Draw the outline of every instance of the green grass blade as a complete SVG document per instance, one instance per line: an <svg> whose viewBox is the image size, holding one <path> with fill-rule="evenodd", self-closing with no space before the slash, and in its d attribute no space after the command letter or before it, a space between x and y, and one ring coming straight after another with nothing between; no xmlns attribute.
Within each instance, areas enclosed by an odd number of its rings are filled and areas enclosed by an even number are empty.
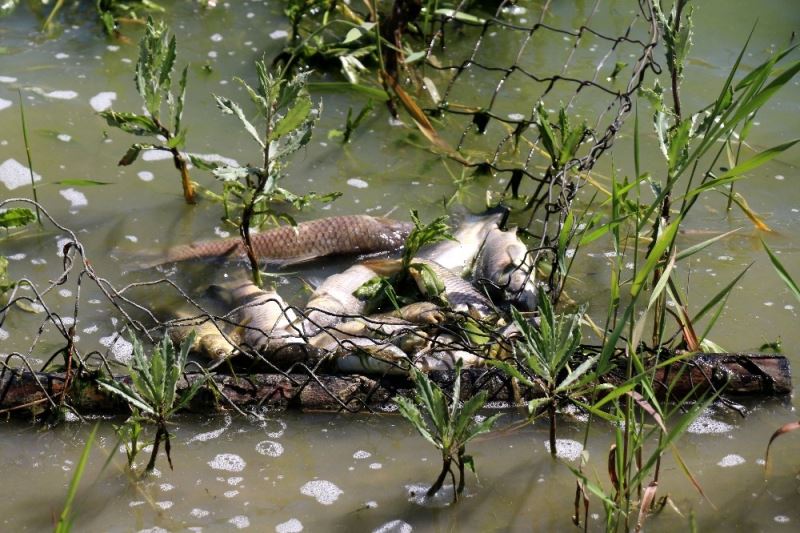
<svg viewBox="0 0 800 533"><path fill-rule="evenodd" d="M737 228L735 229L711 238L698 244L692 246L680 252L676 256L676 262L689 257L701 251L716 242L741 230L743 228Z"/></svg>
<svg viewBox="0 0 800 533"><path fill-rule="evenodd" d="M798 300L800 302L800 288L793 278L791 277L777 257L762 239L761 241L762 245L767 252L772 264L779 276Z"/></svg>
<svg viewBox="0 0 800 533"><path fill-rule="evenodd" d="M66 533L70 531L72 526L72 507L81 479L83 476L99 425L97 422L91 432L84 447L70 482L64 507L55 528L55 533Z"/></svg>

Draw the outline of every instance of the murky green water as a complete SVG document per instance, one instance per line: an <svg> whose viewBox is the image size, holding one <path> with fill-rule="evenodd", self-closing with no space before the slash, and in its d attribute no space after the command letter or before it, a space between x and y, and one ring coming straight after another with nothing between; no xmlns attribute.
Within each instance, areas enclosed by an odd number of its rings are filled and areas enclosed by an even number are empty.
<svg viewBox="0 0 800 533"><path fill-rule="evenodd" d="M77 530L132 531L150 528L219 530L247 526L256 530L383 530L559 530L569 528L575 482L566 466L551 461L544 446L547 435L545 424L486 437L472 447L481 481L470 478L465 501L457 506L418 504L412 495L439 473L434 452L398 416L266 413L259 419L179 417L175 425L174 473L160 463L161 475L139 486L129 482L109 423L101 425L101 449L95 449L78 506ZM195 207L184 207L177 175L169 161L141 161L126 169L115 165L132 138L108 128L94 113L111 95L116 110L136 110L140 105L131 80L136 46L105 40L87 13L68 13L55 38L44 38L38 31L41 21L24 8L0 21L0 159L5 177L26 160L18 113L18 87L24 97L40 199L54 218L77 233L97 273L118 285L148 278L148 273L125 273L130 255L224 233L220 206L205 200ZM800 272L800 247L795 233L800 221L800 188L796 185L800 151L796 148L763 167L737 188L777 233L763 236L738 210L726 216L722 195L697 207L686 227L715 233L742 226L741 232L709 249L684 272L690 288L690 303L698 307L752 261L753 267L737 287L712 338L730 351L755 351L762 343L780 338L794 366L798 366L798 304L773 272L757 238L764 237L796 278ZM660 486L684 513L694 511L702 530L794 530L799 522L798 435L784 436L776 443L773 472L766 483L761 462L768 437L781 424L797 419L796 398L786 402L759 402L745 420L725 411L713 411L681 441L680 450L716 509L693 490L671 458L667 460ZM415 207L426 217L439 212L441 199L455 190L445 168L435 158L409 144L410 129L388 125L387 113L380 106L345 149L327 137L328 130L342 127L349 106L360 107L364 102L341 95L324 95L324 115L311 146L293 161L288 184L297 191L345 192L328 210L305 213L308 218L333 213L403 214ZM187 108L190 152L225 155L242 163L258 159L257 148L230 118L218 113L209 92L245 100L233 77L253 78L252 62L264 53L269 59L282 47L286 25L278 2L234 2L207 12L196 10L193 2L164 2L179 41L179 64L191 63ZM89 427L73 423L50 432L18 421L0 425L0 466L4 475L2 530L47 530L58 513ZM708 102L723 80L755 18L760 19L745 65L753 67L800 28L800 15L793 1L731 2L703 2L695 15L695 49L685 75L684 108L693 109ZM80 289L79 349L110 349L122 323L93 285L73 279L45 295L49 307L69 317ZM0 241L0 254L11 257L11 274L45 284L61 272L62 231L48 229L45 233ZM760 150L796 136L800 122L800 85L795 81L761 112L749 144ZM35 338L42 316L12 312L0 330L0 354L18 351L41 361L63 344L51 327ZM573 297L590 300L598 313L606 306L606 258L600 248L582 262ZM634 2L600 2L591 24L613 35L625 30ZM545 22L562 27L582 25L594 4L555 1ZM522 63L556 70L567 43L541 39ZM604 464L612 432L594 431L587 444L598 479L606 483ZM630 134L615 142L613 162L624 173L632 174ZM658 530L685 529L688 522L668 508L649 525ZM30 195L26 173L18 181L9 178L0 183L0 198ZM202 275L220 278L224 273L179 271L172 278L190 291ZM513 55L517 45L499 36L482 53ZM496 80L473 72L469 89L490 95ZM564 420L558 437L581 442L581 422ZM575 61L575 77L591 77L595 62L589 53ZM109 186L82 188L55 184L68 178L114 182ZM664 168L652 141L644 150L645 168ZM529 22L539 17L540 3L519 2L528 10L517 15ZM611 171L612 158L607 155L595 169L600 180ZM211 176L194 170L193 179L215 190ZM582 101L580 109L589 116L605 104ZM599 529L602 508L594 503L592 524ZM111 452L117 457L100 477L96 474ZM681 243L700 242L708 235L685 235ZM151 293L140 296L153 303L164 295ZM337 269L335 263L312 275L321 276ZM301 302L303 294L292 295L296 281L285 292ZM125 33L135 42L139 32L128 28ZM514 113L516 101L500 102Z"/></svg>

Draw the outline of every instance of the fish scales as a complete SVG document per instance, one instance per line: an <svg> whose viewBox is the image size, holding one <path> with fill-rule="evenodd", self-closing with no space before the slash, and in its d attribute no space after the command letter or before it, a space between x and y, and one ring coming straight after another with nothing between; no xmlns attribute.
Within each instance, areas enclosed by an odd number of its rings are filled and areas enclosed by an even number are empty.
<svg viewBox="0 0 800 533"><path fill-rule="evenodd" d="M413 225L408 222L398 221L382 217L374 217L367 215L346 215L324 218L300 223L295 227L285 226L269 229L251 236L254 253L262 260L283 263L295 263L335 254L365 254L395 250L402 246ZM173 247L168 252L164 262L173 262L199 258L231 256L244 256L244 246L239 236L225 239L206 241Z"/></svg>
<svg viewBox="0 0 800 533"><path fill-rule="evenodd" d="M459 276L454 272L442 266L436 262L424 259L415 259L413 263L418 263L429 267L440 279L444 285L444 293L449 303L455 311L462 312L471 312L477 315L478 318L482 318L491 314L492 310L491 302L470 283ZM422 284L418 281L419 288L424 291Z"/></svg>

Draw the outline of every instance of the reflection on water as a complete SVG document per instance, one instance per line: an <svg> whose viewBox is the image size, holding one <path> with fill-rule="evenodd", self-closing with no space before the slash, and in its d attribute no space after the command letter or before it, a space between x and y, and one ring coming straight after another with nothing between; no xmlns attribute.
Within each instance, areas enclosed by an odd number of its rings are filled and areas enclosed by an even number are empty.
<svg viewBox="0 0 800 533"><path fill-rule="evenodd" d="M451 506L452 484L430 502L421 497L439 472L438 454L396 414L342 415L270 412L245 420L235 416L179 417L173 430L174 473L159 459L157 475L137 485L124 474L125 454L118 448L110 421L104 421L79 498L76 530L114 531L248 528L281 531L563 530L570 527L575 484L567 465L576 467L582 451L594 465L603 465L614 433L599 426L583 447L583 425L577 417L560 420L557 463L550 459L546 423L487 435L471 446L480 478L469 475L464 501ZM141 106L131 81L136 52L134 45L107 41L91 23L70 19L56 39L38 35L39 21L24 8L0 23L0 197L27 196L30 182L16 107L18 87L25 101L40 199L58 220L78 233L96 270L116 284L152 279L152 272L133 269L136 260L172 245L233 232L220 222L221 206L205 200L195 207L183 206L176 171L154 151L129 168L115 165L132 139L108 128L94 113L110 106L131 111ZM730 350L753 350L780 337L797 367L797 305L765 260L758 238L765 237L791 272L800 272L800 249L796 235L800 214L800 189L795 184L800 156L795 148L736 186L775 231L771 236L756 234L747 218L738 211L725 215L725 197L711 198L694 212L680 241L685 247L739 226L744 229L701 253L684 271L694 306L717 292L752 261L757 261L732 295L712 338ZM683 513L693 512L701 530L794 530L799 522L797 434L776 441L771 472L766 482L762 455L773 429L797 417L791 404L755 403L747 419L723 409L711 409L691 425L679 451L715 507L695 491L672 456L665 459L660 487ZM388 126L383 108L356 132L354 142L343 148L325 134L343 125L348 107L360 108L364 102L341 95L324 95L325 110L314 140L290 167L289 189L345 192L340 200L309 216L356 212L403 217L409 208L419 208L424 218L439 212L441 200L455 192L449 173L438 159L412 146L408 129ZM220 161L256 161L254 146L217 112L209 93L244 99L233 77L253 78L253 59L276 54L287 34L280 3L245 2L200 13L193 2L165 3L179 42L179 64L191 63L186 118L189 150ZM0 468L4 475L2 530L47 530L59 512L88 430L86 424L69 424L46 432L20 421L0 425ZM697 6L695 53L687 66L684 108L704 106L728 71L752 23L750 3L715 1ZM130 356L130 343L120 337L123 324L95 288L71 281L46 296L47 305L71 325L75 295L82 298L75 339L85 351L101 347L123 364ZM43 282L59 274L65 234L47 227L43 233L0 242L13 275ZM796 81L760 113L749 143L759 150L796 136L800 86ZM746 65L752 68L800 26L800 15L791 0L761 2L760 21ZM0 326L0 353L29 352L39 364L59 347L60 337L49 327L35 344L39 316L15 312ZM595 312L605 311L608 250L597 249L582 257L573 296L591 301ZM238 275L235 267L189 265L164 273L198 297L209 283ZM320 280L343 267L344 261L299 269L283 280L281 290L294 303L304 302L303 280ZM555 2L545 21L556 26L581 25L592 7L583 2ZM569 43L539 40L524 59L529 68L544 64L560 65ZM620 34L630 2L601 2L592 24ZM574 75L591 77L601 46L587 38ZM652 530L683 530L689 522L668 507L648 524ZM633 173L629 134L616 139L614 161L622 175ZM498 80L470 71L470 83L459 88L489 95ZM497 33L481 53L512 54L519 46ZM513 17L535 20L540 5L522 1ZM602 506L595 500L590 511L590 529L602 529ZM654 141L643 148L643 161L662 167ZM113 183L89 187L56 183L75 178ZM610 490L606 471L589 472L589 479ZM168 302L171 295L144 291L140 296L150 302ZM610 172L611 159L606 157L595 169L599 182ZM195 169L192 178L216 191L211 177ZM480 204L481 182L463 193ZM498 103L511 114L518 112L514 98ZM509 411L502 424L510 424L518 415ZM598 103L584 102L588 116ZM99 472L110 454L110 467Z"/></svg>

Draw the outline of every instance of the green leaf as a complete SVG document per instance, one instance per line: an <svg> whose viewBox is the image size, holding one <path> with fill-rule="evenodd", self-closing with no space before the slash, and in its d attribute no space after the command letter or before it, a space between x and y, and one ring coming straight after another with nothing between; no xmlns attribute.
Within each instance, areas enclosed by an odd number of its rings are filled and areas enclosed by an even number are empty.
<svg viewBox="0 0 800 533"><path fill-rule="evenodd" d="M154 415L155 411L137 392L124 383L106 379L98 379L98 387L123 398L122 399L127 403L133 407L135 407L148 414Z"/></svg>
<svg viewBox="0 0 800 533"><path fill-rule="evenodd" d="M798 300L800 302L800 287L794 279L790 276L788 272L776 256L763 240L761 240L762 245L767 252L771 262L779 276Z"/></svg>
<svg viewBox="0 0 800 533"><path fill-rule="evenodd" d="M279 120L275 126L270 136L270 141L277 139L294 130L301 126L307 120L312 108L312 103L309 97L306 96L298 98L286 114L286 115Z"/></svg>
<svg viewBox="0 0 800 533"><path fill-rule="evenodd" d="M87 179L66 179L53 182L51 184L57 185L61 185L79 187L87 187L98 186L111 185L115 183L109 182Z"/></svg>
<svg viewBox="0 0 800 533"><path fill-rule="evenodd" d="M67 497L58 521L55 528L55 533L69 533L72 525L72 506L81 480L84 474L92 447L100 424L96 423L88 437L72 477L67 492Z"/></svg>
<svg viewBox="0 0 800 533"><path fill-rule="evenodd" d="M118 128L128 133L139 136L156 136L162 134L162 132L152 119L146 116L133 113L118 113L112 110L109 110L98 113L105 119L109 126Z"/></svg>
<svg viewBox="0 0 800 533"><path fill-rule="evenodd" d="M183 69L179 83L179 89L174 116L174 131L177 135L181 133L182 117L184 109L186 92L188 69L188 65Z"/></svg>
<svg viewBox="0 0 800 533"><path fill-rule="evenodd" d="M555 390L557 392L567 391L571 385L593 367L599 358L599 355L589 357L578 366L575 370L571 371L565 379L559 384Z"/></svg>
<svg viewBox="0 0 800 533"><path fill-rule="evenodd" d="M142 146L138 144L133 144L127 151L122 158L118 161L118 166L127 166L133 163L138 157L142 150Z"/></svg>
<svg viewBox="0 0 800 533"><path fill-rule="evenodd" d="M678 261L689 257L701 251L716 242L740 230L742 228L736 228L736 229L729 231L711 238L698 244L697 244L685 249L677 254L676 259Z"/></svg>
<svg viewBox="0 0 800 533"><path fill-rule="evenodd" d="M314 82L306 84L309 91L316 91L340 94L354 93L366 96L374 99L380 102L387 102L390 98L388 93L382 89L371 87L365 85L346 82Z"/></svg>
<svg viewBox="0 0 800 533"><path fill-rule="evenodd" d="M440 444L437 442L428 429L424 421L421 413L415 404L406 398L397 396L393 399L401 415L408 420L417 431L429 442L436 447L440 449Z"/></svg>
<svg viewBox="0 0 800 533"><path fill-rule="evenodd" d="M36 220L36 215L30 208L10 208L0 213L0 227L7 229L19 227L23 227Z"/></svg>
<svg viewBox="0 0 800 533"><path fill-rule="evenodd" d="M250 135L259 145L263 149L265 145L254 126L252 124L245 116L241 108L234 102L230 99L214 95L215 100L219 108L223 113L235 115L243 125L245 129Z"/></svg>
<svg viewBox="0 0 800 533"><path fill-rule="evenodd" d="M655 269L657 264L661 261L664 253L673 242L681 221L681 217L677 217L664 231L657 240L641 269L637 272L631 287L631 295L634 297L638 296L649 274Z"/></svg>
<svg viewBox="0 0 800 533"><path fill-rule="evenodd" d="M434 10L434 14L454 19L460 22L477 25L481 25L485 23L485 19L480 18L464 12L443 8Z"/></svg>

